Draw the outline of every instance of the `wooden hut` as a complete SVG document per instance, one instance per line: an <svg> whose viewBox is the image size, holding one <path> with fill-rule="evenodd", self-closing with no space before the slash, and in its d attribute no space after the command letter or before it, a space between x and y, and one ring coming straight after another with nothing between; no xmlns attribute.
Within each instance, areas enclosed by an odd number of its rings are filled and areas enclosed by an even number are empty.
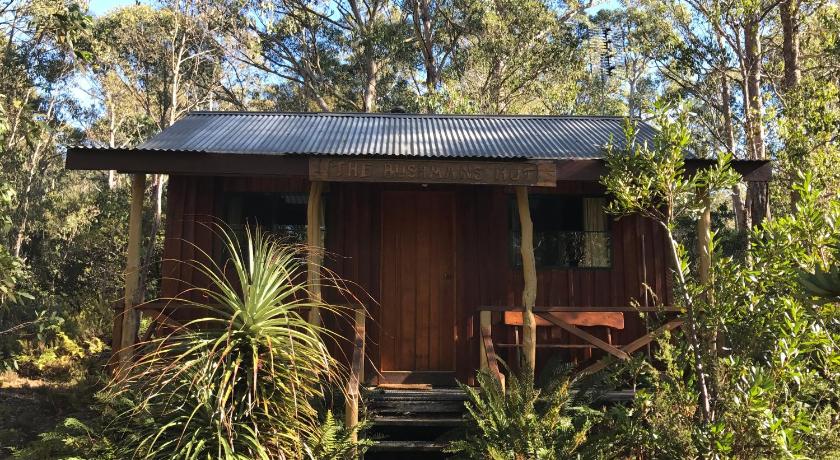
<svg viewBox="0 0 840 460"><path fill-rule="evenodd" d="M618 117L421 115L417 114L193 112L136 149L76 148L67 151L68 169L113 170L134 175L126 309L134 308L144 174L169 174L162 290L162 297L177 297L189 284L201 282L183 261L197 257L197 248L221 258L220 244L205 224L219 218L235 228L254 221L278 235L325 247L324 265L355 285L369 315L357 315L357 325L334 324L351 340L338 353L351 363L365 385L407 384L446 386L473 381L476 369L493 365L494 354L512 362L523 342L522 289L535 289L537 362L541 367L551 360L586 366L607 355L623 358L650 342L653 321L639 312L653 312L667 317L655 324L676 327L680 320L667 311L672 298L663 231L653 223L637 216L615 220L604 213L605 193L598 180L604 171L604 148L609 142L622 146L626 119ZM770 168L766 162L738 161L734 165L747 181L768 181ZM533 247L534 279L525 284L521 243ZM116 326L115 344L133 344L135 335ZM640 122L637 141L649 141L655 133L652 127ZM534 228L530 238L522 238L521 216L529 217ZM688 168L708 166L709 160L688 160Z"/></svg>

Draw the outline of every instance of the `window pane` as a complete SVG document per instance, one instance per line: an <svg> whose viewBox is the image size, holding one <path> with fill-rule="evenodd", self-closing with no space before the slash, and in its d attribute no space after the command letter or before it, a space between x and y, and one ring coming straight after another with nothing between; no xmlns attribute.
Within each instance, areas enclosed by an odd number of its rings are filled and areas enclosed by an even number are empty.
<svg viewBox="0 0 840 460"><path fill-rule="evenodd" d="M243 236L245 226L254 227L258 225L265 231L291 244L306 243L306 222L307 202L308 198L306 194L266 193L254 192L240 192L225 194L225 209L226 223L231 226L238 235Z"/></svg>
<svg viewBox="0 0 840 460"><path fill-rule="evenodd" d="M529 202L534 228L534 248L537 267L556 267L560 268L583 267L610 267L610 236L607 217L604 210L605 202L604 198L598 197L593 198L563 195L530 195ZM521 266L521 239L516 202L511 198L511 255L515 265Z"/></svg>

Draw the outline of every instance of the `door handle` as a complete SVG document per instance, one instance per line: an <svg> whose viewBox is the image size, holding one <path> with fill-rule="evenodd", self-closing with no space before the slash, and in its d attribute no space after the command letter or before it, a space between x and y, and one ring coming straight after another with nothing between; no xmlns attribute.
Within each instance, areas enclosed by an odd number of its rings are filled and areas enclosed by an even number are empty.
<svg viewBox="0 0 840 460"><path fill-rule="evenodd" d="M452 279L452 274L447 272L443 274L443 279L448 281Z"/></svg>

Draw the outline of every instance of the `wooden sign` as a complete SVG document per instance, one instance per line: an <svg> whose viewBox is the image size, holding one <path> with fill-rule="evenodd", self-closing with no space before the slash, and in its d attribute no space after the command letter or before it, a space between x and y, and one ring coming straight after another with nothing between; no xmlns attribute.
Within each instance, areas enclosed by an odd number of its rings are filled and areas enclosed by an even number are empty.
<svg viewBox="0 0 840 460"><path fill-rule="evenodd" d="M556 168L553 161L520 161L502 162L453 160L453 161L401 159L342 159L334 158L310 158L309 169L309 179L315 181L360 182L442 183L463 184L517 185L542 186L556 187Z"/></svg>

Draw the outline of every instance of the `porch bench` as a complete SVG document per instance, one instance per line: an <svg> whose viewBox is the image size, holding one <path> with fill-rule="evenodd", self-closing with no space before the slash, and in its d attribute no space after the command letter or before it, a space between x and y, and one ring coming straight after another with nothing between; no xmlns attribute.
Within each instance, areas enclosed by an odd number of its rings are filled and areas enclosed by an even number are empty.
<svg viewBox="0 0 840 460"><path fill-rule="evenodd" d="M595 311L542 311L535 315L535 322L537 327L559 327L556 322L549 321L546 316L575 327L581 326L586 327L605 327L607 336L606 343L612 344L612 329L622 330L625 326L623 312ZM535 344L537 348L558 349L596 349L601 347L588 341L585 343L578 344L564 343ZM519 311L503 311L503 324L507 326L523 327L523 313ZM515 331L515 343L500 343L495 346L499 348L520 348L524 346L519 339L519 331L518 327Z"/></svg>

